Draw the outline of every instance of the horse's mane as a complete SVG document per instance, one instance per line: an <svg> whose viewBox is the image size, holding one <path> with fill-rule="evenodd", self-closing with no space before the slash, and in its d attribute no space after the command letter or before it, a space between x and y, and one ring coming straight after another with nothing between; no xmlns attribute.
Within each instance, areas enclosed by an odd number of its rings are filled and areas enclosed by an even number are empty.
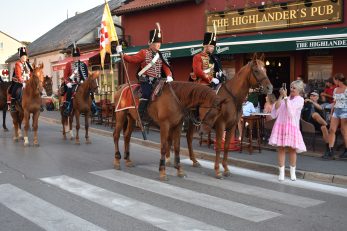
<svg viewBox="0 0 347 231"><path fill-rule="evenodd" d="M198 104L206 103L210 106L215 106L216 102L216 93L209 87L201 84L189 82L172 82L170 83L175 93L183 105L192 106L194 106Z"/></svg>

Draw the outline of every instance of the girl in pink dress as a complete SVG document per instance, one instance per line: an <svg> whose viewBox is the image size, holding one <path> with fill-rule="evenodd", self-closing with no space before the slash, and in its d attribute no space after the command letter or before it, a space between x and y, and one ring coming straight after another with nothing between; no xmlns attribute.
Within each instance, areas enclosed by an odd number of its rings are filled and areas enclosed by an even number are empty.
<svg viewBox="0 0 347 231"><path fill-rule="evenodd" d="M284 180L285 172L285 152L287 147L289 152L290 162L290 177L292 181L296 180L295 167L296 169L296 157L297 153L306 152L306 147L304 143L302 135L300 131L300 121L301 111L303 107L304 103L304 99L300 95L304 89L304 83L300 80L296 80L291 83L290 90L290 95L291 96L287 97L286 89L280 89L280 95L274 106L272 110L272 117L277 118L273 127L269 142L270 145L278 147L279 180L282 181Z"/></svg>

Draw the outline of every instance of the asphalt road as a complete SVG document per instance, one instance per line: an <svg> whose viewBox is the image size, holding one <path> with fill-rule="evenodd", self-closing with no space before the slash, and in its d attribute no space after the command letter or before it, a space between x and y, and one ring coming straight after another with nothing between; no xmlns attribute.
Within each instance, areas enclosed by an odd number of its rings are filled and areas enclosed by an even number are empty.
<svg viewBox="0 0 347 231"><path fill-rule="evenodd" d="M201 161L203 168L192 168L187 160L182 160L188 177L181 178L175 177L175 169L168 167L169 181L161 183L158 178L159 151L135 144L131 146L131 157L136 165L133 169L124 167L120 172L113 169L114 146L112 138L91 134L92 144L86 145L81 138L81 145L76 145L70 140L61 140L60 126L40 122L39 137L40 147L24 147L22 142L14 144L11 133L0 132L0 230L23 230L27 231L48 230L192 230L344 230L347 225L347 189L300 180L293 182L288 179L279 184L277 176L231 167L233 175L229 178L221 180L214 179L213 164L206 161ZM32 136L28 139L32 142Z"/></svg>

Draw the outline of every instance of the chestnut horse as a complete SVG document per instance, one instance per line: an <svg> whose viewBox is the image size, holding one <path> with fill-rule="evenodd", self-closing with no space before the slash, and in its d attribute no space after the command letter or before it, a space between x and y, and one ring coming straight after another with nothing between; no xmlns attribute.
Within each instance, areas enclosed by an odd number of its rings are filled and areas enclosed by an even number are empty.
<svg viewBox="0 0 347 231"><path fill-rule="evenodd" d="M222 84L217 94L220 98L227 101L222 105L221 112L214 125L216 136L216 147L215 166L214 166L216 178L221 178L220 167L219 169L221 144L224 131L226 131L225 140L225 144L229 144L232 136L235 134L235 130L242 114L242 105L248 93L250 88L255 88L261 86L265 94L272 94L273 87L267 76L264 64L263 55L259 60L255 54L250 62L241 68L239 72L231 79ZM192 144L194 129L194 125L190 122L188 127L187 136L187 140L190 159L192 160L194 166L198 167L200 165L196 158L192 148ZM227 162L228 158L228 145L224 145L224 154L222 164L224 170L223 175L229 177L230 173ZM167 159L169 159L170 152L168 152Z"/></svg>
<svg viewBox="0 0 347 231"><path fill-rule="evenodd" d="M92 101L90 93L96 91L98 87L97 79L99 76L99 71L95 71L97 72L89 73L89 77L81 84L79 85L72 101L72 111L69 116L65 116L63 112L65 111L63 107L60 108L61 116L61 120L63 127L63 139L66 140L66 133L69 132L72 140L73 138L72 126L73 120L74 115L76 119L76 131L75 144L80 144L79 136L80 122L80 116L82 112L85 117L85 132L86 144L90 144L91 142L89 138L89 132L88 134L89 124L89 118L91 114L91 109Z"/></svg>
<svg viewBox="0 0 347 231"><path fill-rule="evenodd" d="M8 109L7 98L8 92L7 92L9 85L10 87L11 82L0 82L0 110L4 111L3 112L3 127L4 131L8 131L6 124L6 114Z"/></svg>
<svg viewBox="0 0 347 231"><path fill-rule="evenodd" d="M180 151L180 138L183 119L189 110L200 106L200 118L202 118L202 125L199 132L209 132L216 119L220 112L220 106L222 102L211 88L199 84L187 82L173 82L169 83L165 83L159 96L149 104L147 110L148 114L160 128L161 152L159 171L160 180L167 180L165 168L165 155L169 148L169 143L172 139L174 143L175 161L175 167L177 170L177 175L181 177L185 175L180 163L179 153ZM129 146L134 122L138 119L137 114L134 108L131 108L116 112L116 123L113 135L115 147L115 154L114 165L116 169L120 169L120 162L121 156L119 150L119 143L120 133L123 128L125 154L124 158L128 167L132 166L132 162L130 159ZM117 104L123 88L128 87L124 85L115 93L115 103Z"/></svg>
<svg viewBox="0 0 347 231"><path fill-rule="evenodd" d="M26 87L22 91L22 106L16 101L16 112L10 112L13 120L14 130L14 141L19 141L19 129L20 131L22 121L24 121L24 146L29 146L28 134L29 126L30 114L33 114L32 119L32 125L34 133L34 137L33 144L35 146L39 146L38 139L38 119L40 114L41 104L41 97L43 78L44 78L43 71L43 64L36 66L36 64L33 64L33 70L32 75L28 81L26 81Z"/></svg>

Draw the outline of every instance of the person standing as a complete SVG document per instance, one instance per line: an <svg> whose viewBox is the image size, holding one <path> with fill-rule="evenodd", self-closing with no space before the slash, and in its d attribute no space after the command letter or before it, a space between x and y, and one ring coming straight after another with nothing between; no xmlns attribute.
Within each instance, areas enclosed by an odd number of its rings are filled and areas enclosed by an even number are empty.
<svg viewBox="0 0 347 231"><path fill-rule="evenodd" d="M204 36L203 45L203 52L196 54L193 58L193 62L192 66L193 70L192 80L201 84L208 85L214 88L221 82L225 82L225 77L222 70L221 62L217 56L213 54L216 44L216 33L207 32Z"/></svg>
<svg viewBox="0 0 347 231"><path fill-rule="evenodd" d="M123 55L125 61L131 63L140 64L141 70L137 73L141 88L142 94L140 99L140 103L138 108L141 119L142 118L147 107L150 97L152 93L153 87L157 80L162 78L166 78L166 82L170 82L173 81L172 74L169 63L167 61L159 50L161 46L162 42L162 31L160 27L159 23L156 23L157 28L150 31L149 35L148 48L140 50L137 54L131 56L122 53L122 46L120 45L116 46L117 53Z"/></svg>
<svg viewBox="0 0 347 231"><path fill-rule="evenodd" d="M11 96L11 102L10 109L11 113L16 111L15 105L16 101L21 101L20 97L21 97L22 93L21 95L22 88L25 88L26 81L30 79L31 74L33 70L28 60L28 56L26 47L19 47L18 50L19 59L15 64L15 68L13 74L12 81L9 92L10 92Z"/></svg>
<svg viewBox="0 0 347 231"><path fill-rule="evenodd" d="M301 111L303 107L304 103L304 99L301 95L304 90L304 83L300 80L296 80L291 83L290 88L290 95L291 96L287 97L287 93L285 89L281 88L280 91L280 95L274 106L272 110L272 117L277 118L273 127L269 140L269 144L278 148L279 180L282 181L284 180L285 172L285 156L286 148L289 152L290 162L290 179L294 181L296 180L296 165L297 153L306 152L306 147L302 135L300 131L300 119Z"/></svg>
<svg viewBox="0 0 347 231"><path fill-rule="evenodd" d="M344 139L345 147L345 151L338 157L342 159L347 159L347 92L346 77L341 73L337 73L334 77L335 82L337 87L334 90L333 96L334 100L332 108L331 115L329 134L329 148L322 157L324 159L330 159L334 157L333 149L336 137L336 131L340 123L341 126L341 132Z"/></svg>

